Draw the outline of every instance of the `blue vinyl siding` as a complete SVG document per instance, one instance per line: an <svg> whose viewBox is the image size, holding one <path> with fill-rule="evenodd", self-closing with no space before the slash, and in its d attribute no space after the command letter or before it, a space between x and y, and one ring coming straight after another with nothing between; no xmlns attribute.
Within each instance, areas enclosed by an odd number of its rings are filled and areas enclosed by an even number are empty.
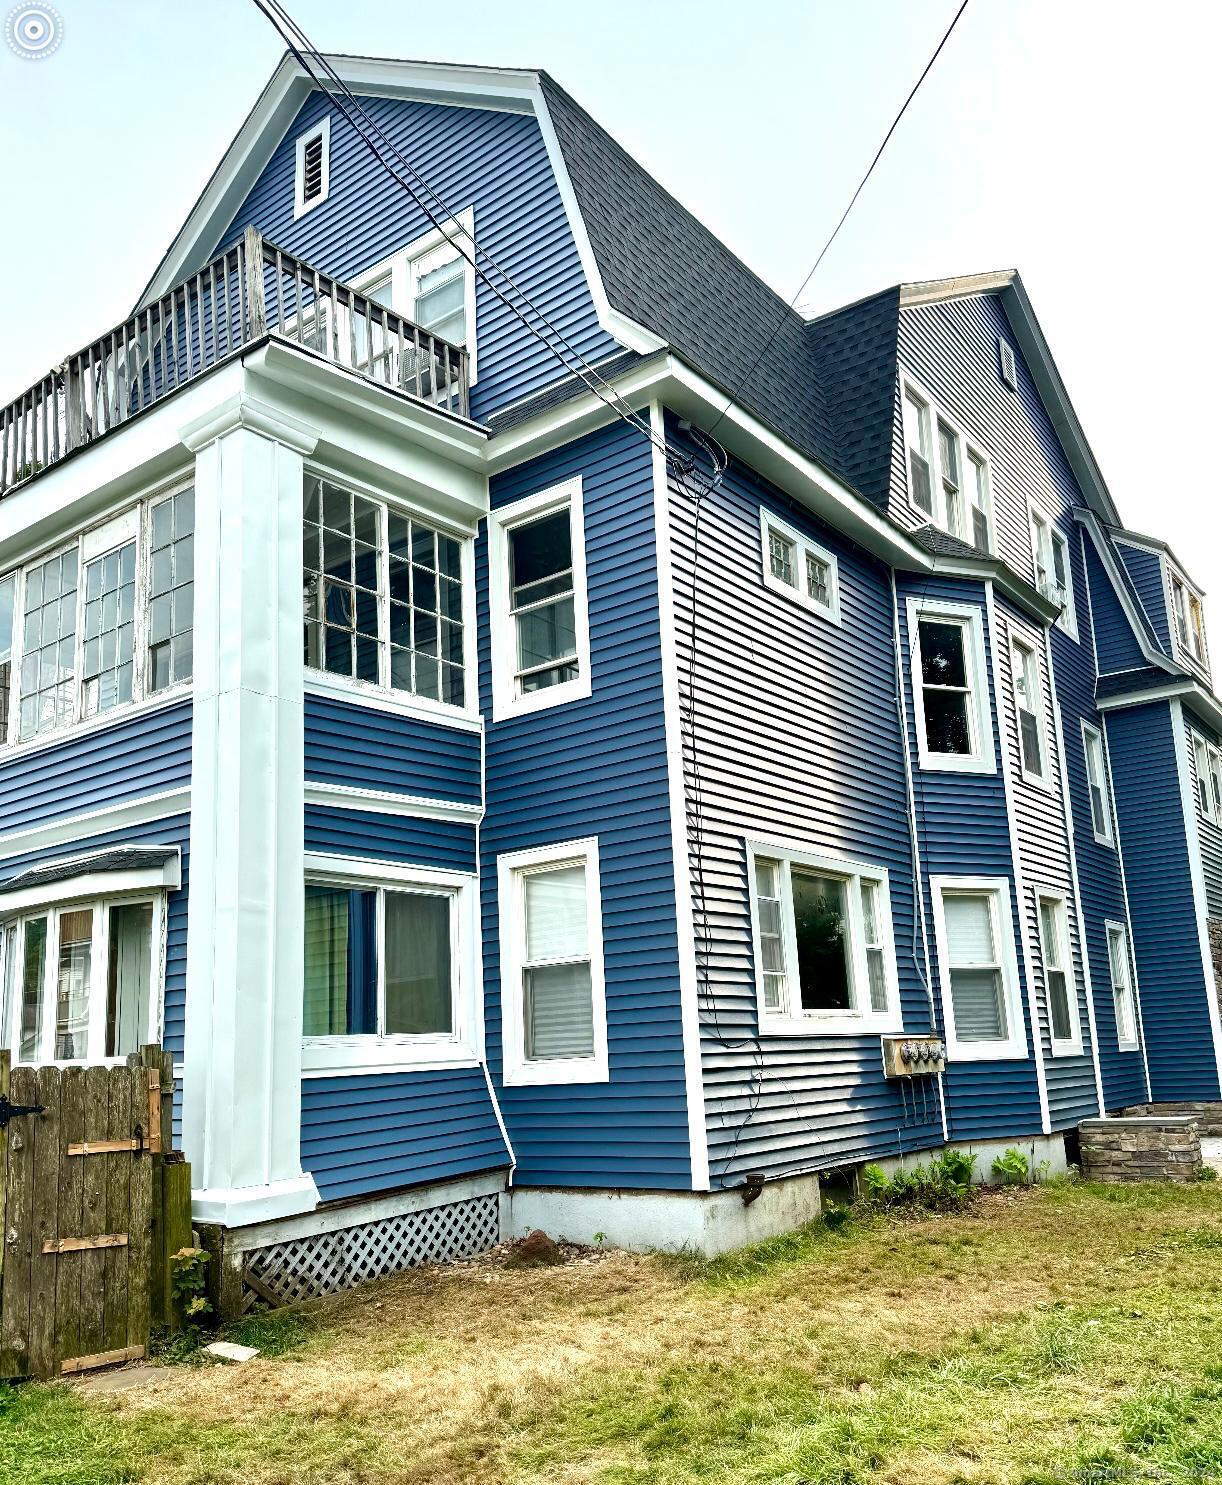
<svg viewBox="0 0 1222 1485"><path fill-rule="evenodd" d="M1015 891L1014 861L1002 768L1010 755L1001 738L993 686L993 636L989 632L983 584L942 579L904 579L898 588L901 647L905 657L913 655L917 637L909 632L905 601L910 597L980 606L985 635L987 678L997 771L983 775L920 769L910 671L904 676L905 718L912 761L916 826L923 869L930 959L936 993L941 1003L941 972L936 947L930 878L934 876L981 876L1001 878L1008 884L1020 985L1021 1010L1029 1054L1023 1059L950 1062L943 1080L951 1139L961 1141L1014 1137L1040 1133L1041 1119L1021 941L1021 923ZM943 1005L939 1029L944 1031L949 1007Z"/></svg>
<svg viewBox="0 0 1222 1485"><path fill-rule="evenodd" d="M1147 662L1133 629L1089 535L1083 532L1082 539L1094 637L1100 674L1145 668Z"/></svg>
<svg viewBox="0 0 1222 1485"><path fill-rule="evenodd" d="M579 354L594 361L619 349L600 328L538 124L532 115L368 96L361 101L378 126L455 214L473 206L476 239ZM351 125L317 92L307 99L222 239L223 247L234 243L248 224L322 271L344 280L353 278L430 231L430 223L408 193L372 160ZM554 356L482 282L477 287L478 377L471 395L472 416L481 421L507 403L529 395L565 373ZM331 112L329 198L294 221L295 139Z"/></svg>
<svg viewBox="0 0 1222 1485"><path fill-rule="evenodd" d="M166 945L163 1011L163 1045L179 1062L183 1051L188 909L190 817L184 814L98 835L85 836L42 850L8 858L0 863L0 892L4 882L29 868L115 846L166 844L179 846L181 854L181 888L168 894L166 920Z"/></svg>
<svg viewBox="0 0 1222 1485"><path fill-rule="evenodd" d="M479 734L309 693L305 697L305 775L306 781L477 804L481 798L481 744Z"/></svg>
<svg viewBox="0 0 1222 1485"><path fill-rule="evenodd" d="M1144 610L1163 649L1169 656L1172 652L1172 640L1166 598L1163 560L1159 553L1135 547L1115 538L1112 544L1126 570Z"/></svg>
<svg viewBox="0 0 1222 1485"><path fill-rule="evenodd" d="M465 872L476 871L476 826L460 822L393 815L321 806L305 807L305 848L307 852L364 858Z"/></svg>
<svg viewBox="0 0 1222 1485"><path fill-rule="evenodd" d="M664 727L650 445L640 435L618 424L492 480L493 508L579 475L582 479L593 691L589 698L488 725L486 747L487 812L481 831L486 1019L489 1060L518 1162L515 1184L685 1189L690 1183L676 924ZM610 1082L601 1084L502 1088L497 861L499 854L591 836L599 841ZM482 706L490 711L486 539L477 550Z"/></svg>
<svg viewBox="0 0 1222 1485"><path fill-rule="evenodd" d="M303 1168L313 1175L323 1201L345 1200L509 1166L510 1160L481 1067L384 1074L365 1074L303 1080L302 1088L301 1160Z"/></svg>
<svg viewBox="0 0 1222 1485"><path fill-rule="evenodd" d="M735 1185L752 1169L772 1176L870 1159L942 1143L940 1109L934 1084L922 1083L919 1093L883 1079L878 1035L777 1035L759 1024L746 840L770 839L883 867L888 873L900 997L905 1027L916 1032L930 1029L929 1003L914 952L913 874L899 726L895 705L895 664L889 572L734 461L720 487L703 507L698 558L694 554L694 508L689 494L671 484L669 502L679 685L686 698L691 639L693 562L697 567L696 745L702 801L700 840L688 840L698 932L707 912L709 967L698 983L706 1122L712 1185ZM836 626L763 585L760 505L818 541L837 556L842 624ZM672 424L668 436L688 448Z"/></svg>
<svg viewBox="0 0 1222 1485"><path fill-rule="evenodd" d="M166 708L77 734L67 732L62 741L0 760L0 828L5 834L47 824L68 816L108 808L146 796L190 785L192 704L187 700Z"/></svg>
<svg viewBox="0 0 1222 1485"><path fill-rule="evenodd" d="M1192 745L1193 736L1199 736L1214 747L1218 746L1218 736L1203 723L1185 713L1185 718L1189 731L1188 763L1192 781L1193 807L1196 815L1206 893L1207 909L1210 918L1222 918L1222 827L1205 817L1199 808L1195 750ZM1211 790L1211 781L1206 779L1206 789Z"/></svg>
<svg viewBox="0 0 1222 1485"><path fill-rule="evenodd" d="M1097 1116L1098 1108L1077 908L1062 787L1062 760L1058 749L1043 631L1003 599L997 599L998 646L1003 689L1002 708L1006 766L1011 774L1016 837L1024 883L1021 914L1030 951L1041 1025L1040 1032L1051 1127L1055 1130L1075 1126L1081 1118ZM1039 914L1039 896L1044 892L1063 895L1071 961L1071 991L1076 1001L1083 1053L1077 1056L1053 1056ZM1041 693L1048 788L1023 776L1013 686L1011 639L1027 645L1035 652Z"/></svg>
<svg viewBox="0 0 1222 1485"><path fill-rule="evenodd" d="M1107 732L1119 815L1152 1095L1155 1100L1218 1099L1219 1085L1213 1039L1205 996L1213 991L1206 986L1190 879L1188 846L1176 759L1173 718L1167 701L1108 713Z"/></svg>

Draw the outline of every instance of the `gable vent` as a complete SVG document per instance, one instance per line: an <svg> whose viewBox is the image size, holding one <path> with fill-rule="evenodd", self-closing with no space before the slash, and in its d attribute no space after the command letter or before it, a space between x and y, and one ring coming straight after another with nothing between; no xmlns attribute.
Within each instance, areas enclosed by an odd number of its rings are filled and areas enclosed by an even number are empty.
<svg viewBox="0 0 1222 1485"><path fill-rule="evenodd" d="M1002 380L1012 389L1017 390L1017 381L1016 358L1012 347L1005 339L999 337L998 341L1000 361L1000 372Z"/></svg>
<svg viewBox="0 0 1222 1485"><path fill-rule="evenodd" d="M323 139L319 134L306 142L303 161L303 202L312 202L321 196L323 187Z"/></svg>

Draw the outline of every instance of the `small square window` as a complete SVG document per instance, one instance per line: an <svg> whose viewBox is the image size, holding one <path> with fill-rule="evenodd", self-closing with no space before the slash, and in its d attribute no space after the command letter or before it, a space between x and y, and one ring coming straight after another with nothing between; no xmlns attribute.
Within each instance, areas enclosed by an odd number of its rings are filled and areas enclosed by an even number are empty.
<svg viewBox="0 0 1222 1485"><path fill-rule="evenodd" d="M838 567L837 559L832 553L760 508L764 585L837 623L840 622Z"/></svg>

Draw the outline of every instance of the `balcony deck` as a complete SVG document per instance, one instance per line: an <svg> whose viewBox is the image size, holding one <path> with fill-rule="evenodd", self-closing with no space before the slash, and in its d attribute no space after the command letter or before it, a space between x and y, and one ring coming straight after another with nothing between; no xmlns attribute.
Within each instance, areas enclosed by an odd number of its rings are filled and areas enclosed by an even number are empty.
<svg viewBox="0 0 1222 1485"><path fill-rule="evenodd" d="M448 343L270 243L249 227L240 241L192 276L48 373L0 411L0 498L82 447L90 445L239 352L273 334L368 379L462 417L469 417L468 356L465 348Z"/></svg>

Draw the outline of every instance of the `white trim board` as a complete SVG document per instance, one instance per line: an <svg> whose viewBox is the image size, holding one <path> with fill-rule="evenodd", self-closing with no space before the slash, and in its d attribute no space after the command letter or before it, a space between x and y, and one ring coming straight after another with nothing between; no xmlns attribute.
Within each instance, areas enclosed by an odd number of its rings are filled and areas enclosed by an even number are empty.
<svg viewBox="0 0 1222 1485"><path fill-rule="evenodd" d="M0 860L31 854L84 838L120 832L164 818L190 814L190 789L183 788L150 795L122 805L71 815L42 826L26 828L0 837Z"/></svg>

